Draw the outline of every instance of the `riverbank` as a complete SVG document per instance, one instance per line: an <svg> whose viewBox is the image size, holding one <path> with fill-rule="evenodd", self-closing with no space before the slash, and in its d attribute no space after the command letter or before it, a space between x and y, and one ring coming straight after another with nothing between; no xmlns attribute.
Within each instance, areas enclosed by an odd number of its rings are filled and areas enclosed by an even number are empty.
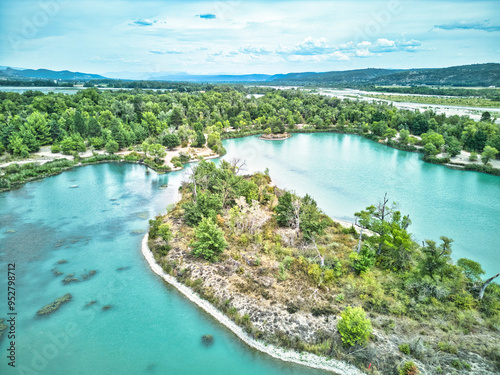
<svg viewBox="0 0 500 375"><path fill-rule="evenodd" d="M364 374L360 370L353 366L330 358L322 357L309 353L300 353L293 351L287 351L278 347L255 340L246 334L243 329L237 325L225 315L207 301L201 298L190 288L180 283L173 277L166 273L161 266L157 264L151 251L148 245L148 234L146 234L142 240L141 251L151 270L176 289L192 302L209 314L219 322L233 332L241 340L251 347L272 357L283 361L290 362L314 368L329 371L341 375L353 375Z"/></svg>

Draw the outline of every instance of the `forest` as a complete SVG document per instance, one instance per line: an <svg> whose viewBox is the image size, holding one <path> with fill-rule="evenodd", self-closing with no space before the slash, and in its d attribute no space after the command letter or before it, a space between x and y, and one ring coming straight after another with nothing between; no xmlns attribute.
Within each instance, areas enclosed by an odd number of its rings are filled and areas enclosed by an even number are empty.
<svg viewBox="0 0 500 375"><path fill-rule="evenodd" d="M306 351L350 362L369 373L388 374L447 373L456 371L499 370L500 286L492 282L495 278L483 279L484 272L479 263L464 258L454 262L451 257L453 240L443 236L438 243L428 239L420 245L412 240L410 218L385 196L378 202L355 214L361 231L343 227L329 218L309 195L302 197L272 185L267 172L244 175L244 164L237 160L222 161L218 168L214 163L201 161L184 180L181 190L183 198L165 214L150 220L149 245L163 269L194 290L240 325L254 338L301 352ZM305 324L303 318L308 324L306 331L295 323Z"/></svg>
<svg viewBox="0 0 500 375"><path fill-rule="evenodd" d="M149 152L152 167L161 167L160 156L168 149L178 146L209 147L216 153L223 155L222 139L265 132L274 133L328 131L358 134L399 149L414 151L418 148L425 153L425 160L435 163L445 163L463 149L481 157L482 164L473 164L475 170L498 174L498 170L491 167L489 161L499 156L500 144L499 126L489 112L485 111L480 121L476 122L465 116L448 116L428 110L424 112L401 110L384 103L342 100L293 89L283 90L256 87L250 88L208 85L202 91L196 84L188 84L195 91L183 92L176 90L103 90L88 88L71 95L51 92L47 94L34 90L28 90L21 94L12 92L0 92L0 158L5 162L26 158L44 146L50 145L53 152L76 155L87 150L105 150L110 153L123 149Z"/></svg>

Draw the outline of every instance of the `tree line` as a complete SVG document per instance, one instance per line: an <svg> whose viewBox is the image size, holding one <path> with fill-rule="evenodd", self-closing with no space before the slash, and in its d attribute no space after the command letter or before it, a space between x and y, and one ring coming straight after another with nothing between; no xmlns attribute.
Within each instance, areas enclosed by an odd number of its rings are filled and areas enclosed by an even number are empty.
<svg viewBox="0 0 500 375"><path fill-rule="evenodd" d="M260 88L246 89L224 86L205 85L206 90L183 92L176 90L100 90L93 88L82 90L73 95L58 93L44 94L38 91L28 90L22 94L10 92L0 92L0 153L7 152L17 157L25 157L45 145L55 145L55 149L67 153L84 151L89 148L102 149L108 145L112 151L143 143L168 145L176 137L182 145L207 145L217 152L222 151L221 139L230 131L235 132L264 131L268 129L276 133L299 128L306 131L333 131L355 133L405 149L414 149L415 144L427 147L426 155L433 156L440 152L446 152L451 156L457 155L462 149L478 153L489 151L490 158L497 156L500 148L500 129L488 112L484 112L480 122L475 122L467 116L448 116L428 110L424 112L401 110L384 103L370 103L322 96L297 90L277 90L266 88L264 96L258 97L247 92L259 92Z"/></svg>

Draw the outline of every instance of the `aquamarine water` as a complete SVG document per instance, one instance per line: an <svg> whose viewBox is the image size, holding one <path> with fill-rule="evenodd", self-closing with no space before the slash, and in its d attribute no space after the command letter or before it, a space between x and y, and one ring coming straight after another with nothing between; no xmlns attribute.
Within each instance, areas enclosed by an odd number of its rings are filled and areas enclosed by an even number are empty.
<svg viewBox="0 0 500 375"><path fill-rule="evenodd" d="M5 336L0 343L0 374L47 374L51 375L104 374L317 374L321 372L275 360L246 346L231 333L153 274L140 253L140 242L149 220L174 200L183 173L158 175L139 165L121 163L96 165L77 168L54 177L26 184L19 189L0 194L0 317L7 317L7 263L16 263L16 369L7 365L8 340ZM66 293L71 293L74 298L49 317L36 318L37 310ZM55 267L65 275L73 273L78 277L91 270L97 270L97 275L85 281L63 285L61 276L55 277L51 270ZM203 345L200 337L205 334L213 334L215 343L209 347ZM62 259L68 260L66 264L56 265ZM169 184L168 189L159 189L165 183ZM88 302L96 300L95 304L85 307ZM106 311L102 309L106 304L112 307Z"/></svg>
<svg viewBox="0 0 500 375"><path fill-rule="evenodd" d="M358 136L328 133L294 134L290 139L283 141L266 141L251 137L223 141L228 152L224 159L230 160L236 157L246 160L248 171L264 170L268 167L271 176L278 186L294 190L301 195L309 194L317 200L319 206L331 217L354 222L354 213L380 201L386 191L391 201L397 201L402 213L409 214L413 222L409 230L419 242L428 238L439 242L439 237L444 235L453 239L453 259L465 257L480 262L488 277L500 272L500 177L474 172L453 170L443 166L424 163L420 154L396 150Z"/></svg>

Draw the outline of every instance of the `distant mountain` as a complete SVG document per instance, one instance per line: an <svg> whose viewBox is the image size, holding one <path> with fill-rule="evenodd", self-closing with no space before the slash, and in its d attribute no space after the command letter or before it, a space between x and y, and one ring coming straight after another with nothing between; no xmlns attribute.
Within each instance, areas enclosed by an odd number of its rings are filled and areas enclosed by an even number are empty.
<svg viewBox="0 0 500 375"><path fill-rule="evenodd" d="M279 74L271 77L268 81L277 83L288 82L295 84L320 85L325 83L332 84L356 84L369 82L376 78L390 75L403 71L401 70L393 70L369 68L371 69L366 69L342 71L336 71L317 73L312 72L300 73Z"/></svg>
<svg viewBox="0 0 500 375"><path fill-rule="evenodd" d="M485 64L479 64L459 66L435 69L421 69L405 71L385 76L375 78L372 82L376 84L393 85L442 85L465 86L500 86L500 64L496 63L489 63Z"/></svg>
<svg viewBox="0 0 500 375"><path fill-rule="evenodd" d="M460 86L500 86L500 64L494 63L468 65L444 68L400 70L372 69L327 72L321 73L294 73L283 75L276 75L267 81L274 84L289 85L310 85L319 86L323 85L327 86L356 84L399 85L437 85Z"/></svg>
<svg viewBox="0 0 500 375"><path fill-rule="evenodd" d="M35 70L31 69L20 70L9 68L0 71L0 77L11 79L42 79L65 80L69 80L86 81L94 79L103 79L107 78L100 75L77 72L72 72L67 70L61 71L56 71L45 69L39 69Z"/></svg>
<svg viewBox="0 0 500 375"><path fill-rule="evenodd" d="M341 71L319 72L308 72L270 75L264 74L224 75L192 75L185 73L164 72L142 73L122 72L105 74L109 77L125 80L160 81L203 83L253 83L267 85L327 86L391 85L435 85L458 86L493 86L500 87L500 63L488 63L444 68L399 70L395 69L364 69ZM44 69L33 70L29 69L22 70L7 68L0 71L0 79L21 80L46 79L69 81L79 81L100 80L107 79L101 75L66 71L55 71Z"/></svg>

